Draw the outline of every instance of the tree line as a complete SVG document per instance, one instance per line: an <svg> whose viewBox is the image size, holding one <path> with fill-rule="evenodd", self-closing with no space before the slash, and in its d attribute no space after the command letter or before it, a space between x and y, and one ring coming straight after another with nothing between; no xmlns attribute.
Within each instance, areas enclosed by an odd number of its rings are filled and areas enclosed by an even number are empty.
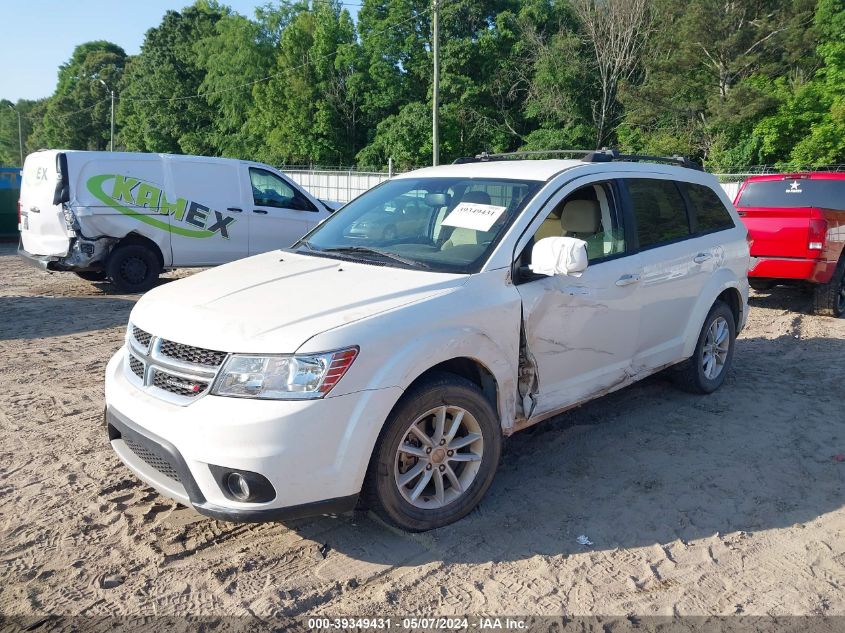
<svg viewBox="0 0 845 633"><path fill-rule="evenodd" d="M615 146L625 151L662 155L677 154L698 158L711 170L741 170L757 165L776 165L785 169L845 163L845 0L438 0L441 40L440 117L442 162L481 152ZM181 11L167 11L160 24L147 32L139 55L128 56L120 46L103 40L81 44L59 69L55 94L39 101L0 102L0 164L18 165L18 112L21 116L26 153L39 148L108 149L110 130L110 89L116 93L116 149L238 157L275 164L355 165L382 169L391 157L399 170L431 163L432 0L362 0L356 21L338 0L282 1L259 8L248 18L213 0L199 0Z"/></svg>

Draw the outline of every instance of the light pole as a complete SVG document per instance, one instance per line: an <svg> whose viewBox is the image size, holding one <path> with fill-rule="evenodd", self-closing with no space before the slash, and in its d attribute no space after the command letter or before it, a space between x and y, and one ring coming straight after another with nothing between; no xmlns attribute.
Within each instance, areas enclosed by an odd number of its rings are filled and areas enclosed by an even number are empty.
<svg viewBox="0 0 845 633"><path fill-rule="evenodd" d="M433 4L432 29L433 41L433 98L432 121L432 143L433 151L432 162L433 166L439 165L439 24L438 15L439 11L438 0L432 0Z"/></svg>
<svg viewBox="0 0 845 633"><path fill-rule="evenodd" d="M11 104L7 104L9 108L13 110L17 115L18 124L19 140L20 162L20 167L23 168L24 159L23 154L22 131L21 120L21 116L19 111Z"/></svg>
<svg viewBox="0 0 845 633"><path fill-rule="evenodd" d="M115 94L113 89L110 89L108 85L101 79L98 81L109 91L111 99L111 122L110 145L110 151L113 152L114 150L114 118Z"/></svg>

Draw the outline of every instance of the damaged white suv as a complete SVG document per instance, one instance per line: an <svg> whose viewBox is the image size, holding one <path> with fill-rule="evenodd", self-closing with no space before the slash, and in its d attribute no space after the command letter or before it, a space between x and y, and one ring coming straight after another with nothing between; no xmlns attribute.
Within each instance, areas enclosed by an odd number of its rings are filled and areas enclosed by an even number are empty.
<svg viewBox="0 0 845 633"><path fill-rule="evenodd" d="M591 153L578 160L519 160L512 156L488 157L403 174L363 194L290 248L269 252L164 285L146 294L133 309L124 347L111 359L106 372L106 421L112 446L129 468L156 490L209 516L232 521L263 521L352 510L361 500L401 528L418 532L447 524L471 512L490 486L500 459L502 437L668 367L683 387L704 394L720 387L731 364L735 338L746 321L749 255L746 231L715 178L687 165L647 162L605 151Z"/></svg>

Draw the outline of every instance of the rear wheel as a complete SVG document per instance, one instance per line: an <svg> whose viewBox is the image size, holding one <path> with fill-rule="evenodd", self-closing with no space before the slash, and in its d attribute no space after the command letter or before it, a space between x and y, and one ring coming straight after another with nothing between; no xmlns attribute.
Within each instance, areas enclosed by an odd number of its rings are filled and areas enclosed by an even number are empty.
<svg viewBox="0 0 845 633"><path fill-rule="evenodd" d="M106 271L109 279L118 290L128 293L144 292L152 287L158 278L161 268L156 254L152 252L150 248L140 244L128 244L117 248L110 254Z"/></svg>
<svg viewBox="0 0 845 633"><path fill-rule="evenodd" d="M733 313L723 301L717 301L710 310L700 333L692 358L673 375L679 387L687 391L703 394L711 393L722 385L730 367L735 347L736 327Z"/></svg>
<svg viewBox="0 0 845 633"><path fill-rule="evenodd" d="M814 309L816 314L837 317L842 317L845 313L845 256L843 256L839 262L830 281L826 284L817 285L814 290Z"/></svg>
<svg viewBox="0 0 845 633"><path fill-rule="evenodd" d="M494 409L476 385L457 375L442 373L433 376L408 392L393 411L377 443L367 476L366 491L372 506L383 518L405 530L419 532L447 525L465 516L478 504L492 482L501 454L501 429Z"/></svg>
<svg viewBox="0 0 845 633"><path fill-rule="evenodd" d="M106 271L75 271L75 274L82 279L87 281L92 282L104 281L107 277Z"/></svg>
<svg viewBox="0 0 845 633"><path fill-rule="evenodd" d="M749 279L749 283L750 287L756 291L768 291L774 288L776 284L774 281L766 280Z"/></svg>

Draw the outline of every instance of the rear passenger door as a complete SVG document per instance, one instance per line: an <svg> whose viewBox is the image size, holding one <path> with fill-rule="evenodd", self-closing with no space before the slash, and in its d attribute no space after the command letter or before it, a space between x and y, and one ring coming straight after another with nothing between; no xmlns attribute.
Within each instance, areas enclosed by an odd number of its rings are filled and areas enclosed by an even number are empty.
<svg viewBox="0 0 845 633"><path fill-rule="evenodd" d="M637 285L642 307L640 333L634 362L636 366L646 369L654 369L679 360L684 346L684 334L698 297L719 257L717 240L696 234L688 208L684 185L669 179L647 178L629 178L624 181L629 216L633 218L641 268Z"/></svg>

